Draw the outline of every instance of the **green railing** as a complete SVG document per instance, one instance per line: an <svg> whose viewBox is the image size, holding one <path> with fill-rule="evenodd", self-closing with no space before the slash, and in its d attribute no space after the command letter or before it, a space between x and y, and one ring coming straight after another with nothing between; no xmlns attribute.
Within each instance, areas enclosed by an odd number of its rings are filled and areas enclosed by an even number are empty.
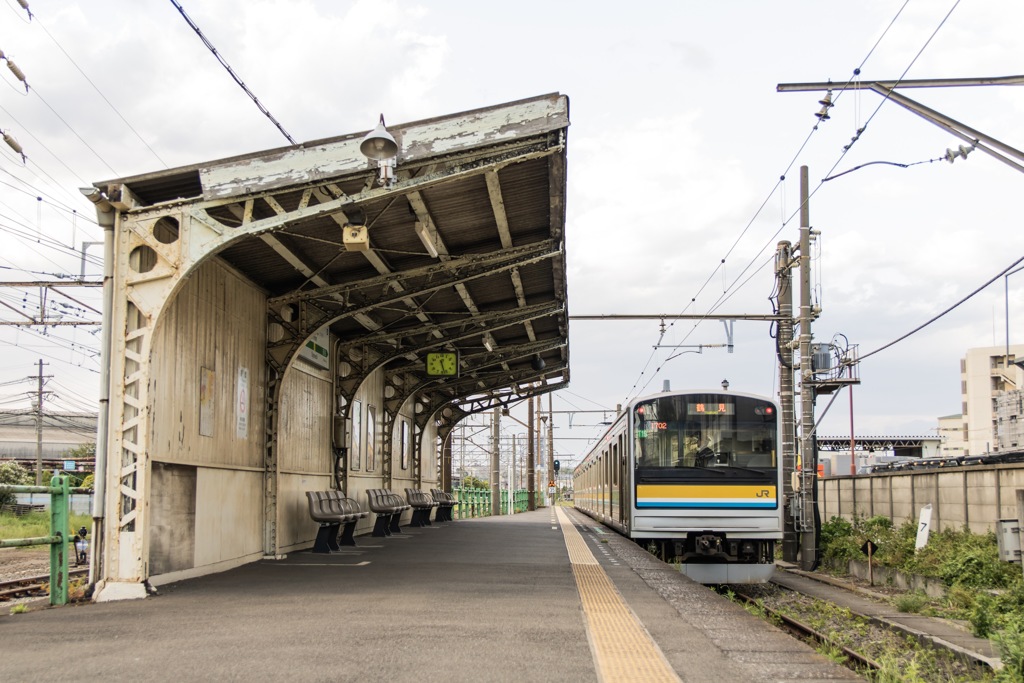
<svg viewBox="0 0 1024 683"><path fill-rule="evenodd" d="M68 545L73 542L74 537L69 530L69 506L71 493L91 491L91 489L73 489L69 487L67 477L58 475L52 478L50 487L37 486L0 485L0 493L49 493L51 498L50 503L50 535L32 538L0 540L0 548L45 545L50 545L50 577L49 588L51 605L63 605L68 602L69 578Z"/></svg>
<svg viewBox="0 0 1024 683"><path fill-rule="evenodd" d="M460 503L454 510L454 518L461 519L489 516L491 515L491 494L490 489L480 488L454 488L452 493ZM513 503L514 511L518 513L527 511L528 505L528 491L523 489L513 491ZM501 493L501 514L508 514L508 501L509 491L502 489Z"/></svg>

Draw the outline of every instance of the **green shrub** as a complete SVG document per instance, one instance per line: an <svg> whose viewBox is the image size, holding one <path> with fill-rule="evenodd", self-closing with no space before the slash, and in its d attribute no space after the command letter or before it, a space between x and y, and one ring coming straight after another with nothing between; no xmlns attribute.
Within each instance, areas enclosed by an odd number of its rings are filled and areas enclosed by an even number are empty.
<svg viewBox="0 0 1024 683"><path fill-rule="evenodd" d="M893 598L893 604L896 609L903 613L919 613L930 602L926 594L916 591L899 595Z"/></svg>
<svg viewBox="0 0 1024 683"><path fill-rule="evenodd" d="M992 596L985 593L977 594L974 607L970 615L970 621L973 634L980 638L986 638L992 633L995 621L995 600Z"/></svg>
<svg viewBox="0 0 1024 683"><path fill-rule="evenodd" d="M34 481L28 470L16 462L11 461L0 463L0 484L11 485L32 485ZM0 505L9 505L15 502L15 494L11 493L0 493Z"/></svg>
<svg viewBox="0 0 1024 683"><path fill-rule="evenodd" d="M1003 667L996 675L996 680L1000 682L1018 682L1024 680L1024 621L1019 617L1009 623L1006 628L993 636L992 640L1000 655Z"/></svg>

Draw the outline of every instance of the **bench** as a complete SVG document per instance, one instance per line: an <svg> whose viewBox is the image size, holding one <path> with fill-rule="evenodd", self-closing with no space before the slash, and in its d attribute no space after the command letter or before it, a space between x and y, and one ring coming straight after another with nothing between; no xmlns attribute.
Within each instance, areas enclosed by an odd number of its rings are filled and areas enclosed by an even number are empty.
<svg viewBox="0 0 1024 683"><path fill-rule="evenodd" d="M431 494L433 498L438 504L438 508L435 517L435 521L453 521L453 508L459 505L459 501L450 493L439 489L431 489Z"/></svg>
<svg viewBox="0 0 1024 683"><path fill-rule="evenodd" d="M325 492L331 511L341 515L354 517L345 523L338 541L339 545L355 546L354 531L358 520L365 518L370 514L361 508L356 500L345 496L341 491L332 489Z"/></svg>
<svg viewBox="0 0 1024 683"><path fill-rule="evenodd" d="M366 489L369 510L377 515L371 535L377 537L389 536L395 533L401 533L400 524L401 513L411 508L401 497L386 489Z"/></svg>
<svg viewBox="0 0 1024 683"><path fill-rule="evenodd" d="M413 510L412 518L410 524L414 526L421 527L430 526L430 517L431 511L439 505L431 496L415 488L405 488L406 499Z"/></svg>
<svg viewBox="0 0 1024 683"><path fill-rule="evenodd" d="M367 515L361 511L355 501L343 496L337 491L306 491L310 517L320 525L312 551L316 553L327 553L340 550L339 539L339 531L344 524L340 542L345 545L355 545L354 536L354 528L358 520Z"/></svg>

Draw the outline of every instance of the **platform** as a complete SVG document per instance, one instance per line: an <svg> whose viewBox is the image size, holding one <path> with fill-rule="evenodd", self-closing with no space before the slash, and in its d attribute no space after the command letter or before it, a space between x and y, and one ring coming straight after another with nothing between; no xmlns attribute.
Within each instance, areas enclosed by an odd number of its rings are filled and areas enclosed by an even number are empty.
<svg viewBox="0 0 1024 683"><path fill-rule="evenodd" d="M143 600L71 606L0 616L0 679L21 681L74 679L114 681L266 680L427 682L432 681L635 681L639 680L722 681L856 681L860 678L705 587L695 583L631 543L569 509L549 508L524 514L442 523L385 538L358 537L359 547L326 556L301 551L278 561L261 561L226 572L159 587L159 594Z"/></svg>

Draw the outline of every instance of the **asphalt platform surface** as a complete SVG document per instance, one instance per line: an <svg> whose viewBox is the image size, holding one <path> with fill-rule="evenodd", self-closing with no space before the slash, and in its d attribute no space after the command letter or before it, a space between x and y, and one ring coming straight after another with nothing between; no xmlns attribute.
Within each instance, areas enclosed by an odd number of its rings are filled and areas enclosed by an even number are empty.
<svg viewBox="0 0 1024 683"><path fill-rule="evenodd" d="M138 600L42 608L15 615L0 612L0 681L358 681L365 682L600 681L591 650L588 625L561 529L551 508L517 515L439 523L386 538L358 537L358 547L327 555L297 552L280 561L264 560L217 574L161 586L157 595ZM763 621L578 513L566 510L621 596L648 632L682 682L855 681L864 679L817 654L808 646Z"/></svg>

